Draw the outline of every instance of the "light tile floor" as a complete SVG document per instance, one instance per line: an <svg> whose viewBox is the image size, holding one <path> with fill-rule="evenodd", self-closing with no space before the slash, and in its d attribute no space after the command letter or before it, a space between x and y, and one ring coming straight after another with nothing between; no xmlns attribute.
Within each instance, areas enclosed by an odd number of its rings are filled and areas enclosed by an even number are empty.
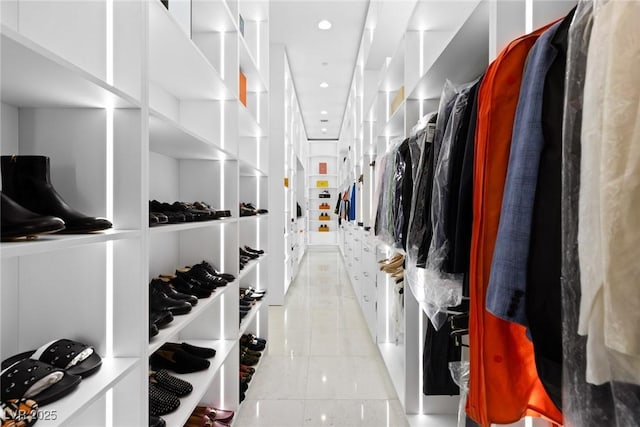
<svg viewBox="0 0 640 427"><path fill-rule="evenodd" d="M269 308L269 344L233 427L339 426L406 427L408 423L382 360L370 336L356 300L338 250L329 252L308 251L296 280L290 287L284 306Z"/></svg>

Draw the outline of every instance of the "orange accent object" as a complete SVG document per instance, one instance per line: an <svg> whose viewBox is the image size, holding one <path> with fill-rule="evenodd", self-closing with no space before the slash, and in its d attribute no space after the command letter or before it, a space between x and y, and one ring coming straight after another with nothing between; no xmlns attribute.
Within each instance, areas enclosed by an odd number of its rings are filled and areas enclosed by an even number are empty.
<svg viewBox="0 0 640 427"><path fill-rule="evenodd" d="M240 70L239 75L239 99L242 104L246 107L247 105L247 80L245 75Z"/></svg>
<svg viewBox="0 0 640 427"><path fill-rule="evenodd" d="M470 271L470 296L471 302L469 323L470 371L469 390L466 411L471 418L484 427L488 427L491 423L502 424L513 423L528 415L545 417L553 422L562 424L562 415L546 394L537 374L532 343L527 337L525 327L498 318L487 312L485 303L491 264L497 234L509 156L513 125L524 65L529 51L537 39L548 27L547 26L511 42L488 68L479 90L475 145L473 204L473 218Z"/></svg>
<svg viewBox="0 0 640 427"><path fill-rule="evenodd" d="M325 162L319 162L319 174L327 174L327 163Z"/></svg>
<svg viewBox="0 0 640 427"><path fill-rule="evenodd" d="M286 177L284 179L284 186L288 188L289 186L289 179L290 178Z"/></svg>
<svg viewBox="0 0 640 427"><path fill-rule="evenodd" d="M324 203L320 205L319 204L319 209L322 210L329 210L330 208L330 206L328 204Z"/></svg>
<svg viewBox="0 0 640 427"><path fill-rule="evenodd" d="M319 220L322 221L330 221L331 219L329 215L330 214L323 213L321 215L320 213Z"/></svg>
<svg viewBox="0 0 640 427"><path fill-rule="evenodd" d="M330 231L328 226L326 225L320 225L318 229L319 232L328 232Z"/></svg>

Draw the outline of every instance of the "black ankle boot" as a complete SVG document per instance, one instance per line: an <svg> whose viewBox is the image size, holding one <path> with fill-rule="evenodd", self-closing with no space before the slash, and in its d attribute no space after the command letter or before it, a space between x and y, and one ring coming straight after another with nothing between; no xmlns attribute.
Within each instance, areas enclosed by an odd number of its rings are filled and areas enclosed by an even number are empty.
<svg viewBox="0 0 640 427"><path fill-rule="evenodd" d="M51 215L61 218L65 224L64 232L73 233L80 233L104 230L112 227L111 222L103 218L90 217L70 207L55 190L50 179L50 162L47 156L19 156L1 156L2 191L23 207L41 215Z"/></svg>
<svg viewBox="0 0 640 427"><path fill-rule="evenodd" d="M1 203L0 208L1 214L0 218L1 222L1 241L12 240L25 237L30 238L38 235L51 233L65 229L65 224L62 219L52 216L43 216L26 209L15 202L9 197L3 193L0 193Z"/></svg>

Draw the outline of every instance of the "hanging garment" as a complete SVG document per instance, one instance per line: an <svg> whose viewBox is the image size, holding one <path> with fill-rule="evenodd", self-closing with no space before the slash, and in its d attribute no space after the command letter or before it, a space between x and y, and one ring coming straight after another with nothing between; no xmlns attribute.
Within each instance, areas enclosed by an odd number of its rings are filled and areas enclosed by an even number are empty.
<svg viewBox="0 0 640 427"><path fill-rule="evenodd" d="M555 59L557 53L551 42L559 26L559 22L541 35L530 51L524 70L513 127L513 132L498 231L495 244L487 293L486 307L489 312L505 320L527 326L526 311L527 266L531 233L531 224L541 152L545 143L542 126L542 110L544 85L548 70Z"/></svg>
<svg viewBox="0 0 640 427"><path fill-rule="evenodd" d="M426 229L419 247L417 264L421 267L426 267L427 258L429 249L433 235L433 220L431 216L431 207L434 178L436 168L445 132L457 95L457 91L451 86L445 85L440 101L439 109L436 122L432 151L429 157L429 166L422 172L427 174L422 179L426 179L425 184L425 198L422 207L417 207L425 218Z"/></svg>
<svg viewBox="0 0 640 427"><path fill-rule="evenodd" d="M356 205L357 189L357 185L355 182L351 187L350 193L349 204L349 211L348 213L350 222L351 221L355 221L356 219Z"/></svg>
<svg viewBox="0 0 640 427"><path fill-rule="evenodd" d="M449 273L466 273L468 270L468 265L465 270L458 272L454 270L454 258L456 250L457 218L461 201L461 189L463 177L463 168L467 142L469 138L469 133L475 135L475 115L472 125L471 121L472 113L475 107L477 99L477 92L480 85L480 79L470 87L464 109L461 113L459 128L457 133L453 138L450 159L449 175L447 179L447 184L449 187L449 200L444 213L444 240L449 244L449 250L444 254L442 267L444 272ZM470 221L469 223L469 231L466 238L470 241ZM468 208L470 213L472 211L471 204L470 197ZM471 190L471 184L468 188Z"/></svg>
<svg viewBox="0 0 640 427"><path fill-rule="evenodd" d="M476 84L472 99L470 105L472 106L468 122L469 124L466 137L460 175L460 182L458 192L458 202L457 211L452 213L455 217L455 235L452 240L455 242L452 247L452 273L466 273L466 279L463 283L463 295L469 297L468 279L469 265L469 256L471 244L471 234L473 218L473 181L476 125L478 108L478 93L484 77Z"/></svg>
<svg viewBox="0 0 640 427"><path fill-rule="evenodd" d="M578 236L582 291L579 332L587 335L587 381L598 385L613 380L640 384L640 335L637 328L640 323L640 289L637 284L640 273L640 172L640 34L637 27L640 20L640 3L618 0L611 0L595 14L588 54L584 93L583 115L590 118L582 122L582 154L581 165Z"/></svg>
<svg viewBox="0 0 640 427"><path fill-rule="evenodd" d="M459 388L454 381L449 371L449 362L461 361L461 347L457 346L451 336L451 326L447 321L437 331L431 322L427 322L427 332L426 330L423 352L423 394L428 395L456 395L460 394Z"/></svg>
<svg viewBox="0 0 640 427"><path fill-rule="evenodd" d="M457 95L453 104L444 134L442 139L439 158L436 164L431 200L432 237L425 267L426 281L426 301L430 306L432 312L444 311L448 308L459 305L462 299L462 275L452 275L444 272L443 264L449 253L449 243L446 232L449 222L449 205L453 172L452 167L452 152L455 142L463 124L463 119L472 85L464 85L455 89ZM432 313L429 318L435 318ZM440 327L439 321L435 326Z"/></svg>
<svg viewBox="0 0 640 427"><path fill-rule="evenodd" d="M412 163L410 149L410 137L401 143L396 153L396 187L394 207L395 211L394 228L394 235L396 246L406 249L406 231L408 227L411 205L411 199L413 188Z"/></svg>
<svg viewBox="0 0 640 427"><path fill-rule="evenodd" d="M526 335L526 330L522 326L499 319L485 310L486 291L499 220L511 141L513 122L525 60L530 49L537 39L548 27L544 27L512 42L502 51L488 69L479 91L478 100L478 117L476 131L476 150L474 162L473 219L470 264L470 292L471 300L469 334L471 376L467 408L468 415L483 426L488 426L492 423L506 424L515 422L527 415L543 415L557 423L562 421L561 413L549 399L537 375L532 345Z"/></svg>
<svg viewBox="0 0 640 427"><path fill-rule="evenodd" d="M572 10L559 25L551 41L551 46L556 52L556 56L547 73L544 84L541 119L544 142L541 152L531 224L531 235L527 268L526 307L527 322L534 349L534 353L538 375L550 398L558 408L562 408L562 317L560 276L561 272L561 188L562 128L564 101L564 84L568 30L574 14Z"/></svg>

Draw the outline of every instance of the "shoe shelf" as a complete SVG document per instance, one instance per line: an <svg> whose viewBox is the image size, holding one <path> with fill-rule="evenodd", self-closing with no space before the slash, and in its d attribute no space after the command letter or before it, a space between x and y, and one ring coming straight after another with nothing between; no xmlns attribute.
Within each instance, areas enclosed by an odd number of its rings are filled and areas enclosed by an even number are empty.
<svg viewBox="0 0 640 427"><path fill-rule="evenodd" d="M112 106L116 108L141 108L140 102L117 88L50 51L9 28L3 25L1 29L2 59L2 102L18 106L97 108Z"/></svg>
<svg viewBox="0 0 640 427"><path fill-rule="evenodd" d="M263 74L259 69L256 59L250 50L248 45L244 37L239 37L239 57L240 69L247 78L247 92L265 92L268 90L268 86L263 78Z"/></svg>
<svg viewBox="0 0 640 427"><path fill-rule="evenodd" d="M150 109L149 124L149 149L154 152L178 159L190 159L197 158L201 159L220 160L236 157L233 153L225 149L221 146L219 138L216 140L211 140L199 135L162 113L156 110Z"/></svg>
<svg viewBox="0 0 640 427"><path fill-rule="evenodd" d="M257 259L251 261L246 264L244 268L240 271L238 278L238 280L242 280L243 279L261 262L269 255L266 253L264 253Z"/></svg>
<svg viewBox="0 0 640 427"><path fill-rule="evenodd" d="M157 85L154 89L159 89L167 92L178 99L205 100L233 99L234 95L227 87L218 70L215 69L191 39L183 31L180 26L160 1L150 1L149 6L149 75L151 82Z"/></svg>
<svg viewBox="0 0 640 427"><path fill-rule="evenodd" d="M256 118L250 110L240 102L238 102L238 121L239 135L242 137L260 137L266 134L261 126L258 122Z"/></svg>
<svg viewBox="0 0 640 427"><path fill-rule="evenodd" d="M320 178L324 177L333 178L337 177L339 175L333 174L308 174L307 176L311 178Z"/></svg>
<svg viewBox="0 0 640 427"><path fill-rule="evenodd" d="M240 324L239 335L237 336L241 337L244 333L245 334L247 330L249 325L251 325L253 321L256 317L261 309L264 303L265 302L261 300L256 302L256 303L242 320Z"/></svg>
<svg viewBox="0 0 640 427"><path fill-rule="evenodd" d="M55 426L64 425L73 420L75 416L90 406L112 388L136 366L141 360L137 358L109 358L105 357L99 370L94 374L82 380L77 388L68 395L46 407L45 409L54 411L55 419L45 420L47 419L38 420L38 426Z"/></svg>
<svg viewBox="0 0 640 427"><path fill-rule="evenodd" d="M226 362L229 357L234 355L233 349L238 340L215 340L211 341L203 340L188 340L188 343L196 346L212 348L216 350L216 355L210 360L211 364L207 370L186 374L176 374L172 372L170 374L190 383L193 387L193 391L186 396L180 398L180 405L174 412L161 416L165 421L167 426L181 426L186 423L194 408L202 401L205 396L211 389L213 382L221 368Z"/></svg>
<svg viewBox="0 0 640 427"><path fill-rule="evenodd" d="M192 0L192 29L193 33L213 32L238 32L237 23L229 7L226 0Z"/></svg>
<svg viewBox="0 0 640 427"><path fill-rule="evenodd" d="M148 348L149 355L159 349L164 343L173 341L180 333L184 329L190 325L200 316L204 313L210 312L213 305L219 302L220 296L228 294L227 289L232 289L237 290L237 280L222 287L217 288L211 296L207 298L199 299L197 305L193 307L189 314L174 316L174 320L165 327L159 329L159 334L151 338Z"/></svg>
<svg viewBox="0 0 640 427"><path fill-rule="evenodd" d="M0 254L2 259L51 252L104 242L128 239L140 238L142 234L140 230L123 230L112 229L90 234L82 234L72 235L56 234L39 236L36 240L30 241L26 240L0 243Z"/></svg>
<svg viewBox="0 0 640 427"><path fill-rule="evenodd" d="M268 218L269 214L259 214L255 215L245 216L239 218L240 223L241 222L254 220L259 219L264 219Z"/></svg>
<svg viewBox="0 0 640 427"><path fill-rule="evenodd" d="M174 224L157 225L149 228L151 234L163 233L170 232L177 232L194 229L213 227L219 225L233 223L237 222L240 219L233 217L225 217L220 219L205 221L198 221Z"/></svg>

